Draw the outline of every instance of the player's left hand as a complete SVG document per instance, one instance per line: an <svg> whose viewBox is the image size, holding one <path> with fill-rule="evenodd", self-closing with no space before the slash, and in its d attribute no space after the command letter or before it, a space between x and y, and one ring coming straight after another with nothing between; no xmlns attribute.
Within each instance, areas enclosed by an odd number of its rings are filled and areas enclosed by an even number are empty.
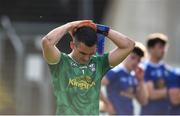
<svg viewBox="0 0 180 116"><path fill-rule="evenodd" d="M96 25L93 21L89 20L85 20L85 21L80 23L73 28L71 32L74 37L74 33L78 30L77 29L84 26L87 26L93 28L96 32L97 28L96 30Z"/></svg>

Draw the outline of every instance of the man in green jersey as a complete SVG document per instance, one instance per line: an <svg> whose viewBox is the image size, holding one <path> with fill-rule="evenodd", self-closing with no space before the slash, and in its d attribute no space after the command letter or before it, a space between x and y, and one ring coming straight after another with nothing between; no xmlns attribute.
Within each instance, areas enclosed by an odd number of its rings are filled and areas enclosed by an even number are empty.
<svg viewBox="0 0 180 116"><path fill-rule="evenodd" d="M71 115L73 114L77 115L84 114L92 114L96 115L99 114L99 98L101 82L103 76L108 70L111 66L115 66L124 60L134 47L134 42L124 35L112 29L108 29L101 33L111 40L117 47L113 50L103 55L95 55L96 50L97 36L97 32L99 32L96 27L96 24L90 20L83 20L79 21L70 22L54 29L47 34L47 35L42 38L42 46L44 58L49 65L52 76L52 81L54 89L54 93L56 97L56 106L57 104L56 114L61 114L65 115L67 114ZM72 36L73 40L70 44L72 51L70 54L66 54L59 51L56 46L55 46L62 37L69 32Z"/></svg>

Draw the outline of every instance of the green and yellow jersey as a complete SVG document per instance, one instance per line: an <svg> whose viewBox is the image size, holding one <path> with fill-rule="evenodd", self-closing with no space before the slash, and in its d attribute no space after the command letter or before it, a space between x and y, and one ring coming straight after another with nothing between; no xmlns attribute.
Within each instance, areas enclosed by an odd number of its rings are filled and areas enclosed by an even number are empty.
<svg viewBox="0 0 180 116"><path fill-rule="evenodd" d="M51 74L52 76L52 83L54 88L54 92L56 99L57 108L56 110L56 114L61 114L66 115L64 114L71 115L69 114L82 115L86 115L90 114L93 115L98 115L99 113L99 97L101 82L101 80L103 76L110 68L108 60L108 54L105 54L102 56L93 55L88 64L80 64L75 61L68 55L62 52L61 56L61 60L57 64L53 65L49 65Z"/></svg>

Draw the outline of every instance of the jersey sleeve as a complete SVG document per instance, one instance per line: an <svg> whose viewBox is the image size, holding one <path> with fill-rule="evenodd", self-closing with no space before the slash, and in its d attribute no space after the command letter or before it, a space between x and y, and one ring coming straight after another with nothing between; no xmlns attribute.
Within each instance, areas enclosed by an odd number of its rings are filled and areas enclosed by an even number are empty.
<svg viewBox="0 0 180 116"><path fill-rule="evenodd" d="M117 77L117 75L115 71L111 69L112 70L110 70L106 73L106 77L110 83Z"/></svg>
<svg viewBox="0 0 180 116"><path fill-rule="evenodd" d="M101 62L102 76L103 77L107 71L111 68L109 64L108 55L110 54L106 53L102 56L98 58L100 59L97 59Z"/></svg>
<svg viewBox="0 0 180 116"><path fill-rule="evenodd" d="M62 66L64 61L66 57L65 58L65 53L63 53L62 52L60 61L56 64L48 64L52 77L58 77L56 76L60 74L57 74L61 71L59 71L61 66Z"/></svg>
<svg viewBox="0 0 180 116"><path fill-rule="evenodd" d="M167 88L169 89L174 88L178 88L179 86L178 80L178 76L174 74L171 74L171 75L168 80L167 83Z"/></svg>
<svg viewBox="0 0 180 116"><path fill-rule="evenodd" d="M148 70L145 70L144 76L144 80L145 82L152 81L152 79L150 75Z"/></svg>

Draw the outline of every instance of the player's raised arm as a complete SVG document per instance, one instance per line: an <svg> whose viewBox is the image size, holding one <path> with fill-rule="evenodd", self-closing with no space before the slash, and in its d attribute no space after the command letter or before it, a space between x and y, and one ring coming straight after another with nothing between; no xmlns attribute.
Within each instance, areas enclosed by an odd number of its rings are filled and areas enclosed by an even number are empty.
<svg viewBox="0 0 180 116"><path fill-rule="evenodd" d="M59 62L61 55L61 53L56 46L55 46L62 37L68 32L72 33L77 27L83 23L93 22L89 20L80 20L82 21L77 21L71 22L56 28L51 31L46 35L42 38L42 45L43 55L48 64L55 64Z"/></svg>
<svg viewBox="0 0 180 116"><path fill-rule="evenodd" d="M115 50L110 51L109 56L109 62L111 66L115 66L124 60L129 54L133 49L135 45L135 42L133 41L128 37L112 29L110 29L107 36L117 47L118 48L113 49Z"/></svg>

